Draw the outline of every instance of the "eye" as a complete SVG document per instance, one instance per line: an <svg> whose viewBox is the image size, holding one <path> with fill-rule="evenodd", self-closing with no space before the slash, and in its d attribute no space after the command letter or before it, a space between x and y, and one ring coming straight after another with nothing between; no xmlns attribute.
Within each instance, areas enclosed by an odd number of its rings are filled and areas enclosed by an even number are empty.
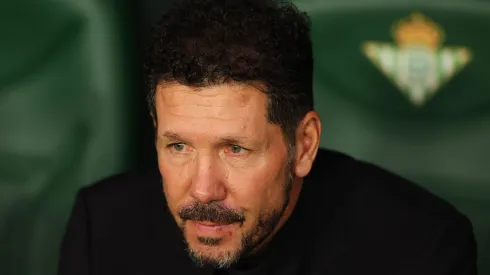
<svg viewBox="0 0 490 275"><path fill-rule="evenodd" d="M244 152L242 151L246 150L242 147L235 145L231 145L230 144L229 149L232 154L239 154Z"/></svg>
<svg viewBox="0 0 490 275"><path fill-rule="evenodd" d="M185 144L181 143L173 143L175 144L171 144L167 147L171 147L170 148L175 150L176 151L180 152L184 150L185 148Z"/></svg>

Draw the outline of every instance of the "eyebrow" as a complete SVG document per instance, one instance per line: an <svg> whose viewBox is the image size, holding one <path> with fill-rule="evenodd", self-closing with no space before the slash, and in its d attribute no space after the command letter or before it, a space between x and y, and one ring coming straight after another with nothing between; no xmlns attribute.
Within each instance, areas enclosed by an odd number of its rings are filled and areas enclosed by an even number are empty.
<svg viewBox="0 0 490 275"><path fill-rule="evenodd" d="M163 134L159 134L159 136L167 139L182 140L184 140L180 135L174 132L169 131L165 131Z"/></svg>
<svg viewBox="0 0 490 275"><path fill-rule="evenodd" d="M232 144L248 142L251 140L247 137L241 136L226 136L218 139L219 143L226 144ZM187 140L177 133L170 131L166 131L162 134L159 134L159 136L167 139L184 141Z"/></svg>

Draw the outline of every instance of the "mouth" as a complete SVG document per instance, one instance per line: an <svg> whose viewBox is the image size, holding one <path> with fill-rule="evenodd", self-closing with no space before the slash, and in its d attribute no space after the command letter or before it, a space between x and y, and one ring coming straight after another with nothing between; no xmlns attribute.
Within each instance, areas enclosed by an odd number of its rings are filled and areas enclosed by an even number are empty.
<svg viewBox="0 0 490 275"><path fill-rule="evenodd" d="M213 236L222 236L227 235L231 236L232 231L237 227L236 223L232 223L226 224L209 222L201 221L195 221L189 220L188 222L196 231L198 235Z"/></svg>

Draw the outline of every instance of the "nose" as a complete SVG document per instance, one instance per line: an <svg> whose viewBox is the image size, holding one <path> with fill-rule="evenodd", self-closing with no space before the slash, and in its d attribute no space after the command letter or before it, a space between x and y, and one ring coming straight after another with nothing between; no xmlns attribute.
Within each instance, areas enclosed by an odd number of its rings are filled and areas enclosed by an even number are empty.
<svg viewBox="0 0 490 275"><path fill-rule="evenodd" d="M207 155L198 157L196 161L196 167L194 175L192 181L191 191L191 195L194 199L198 200L203 203L209 203L215 201L223 201L226 197L226 190L225 186L222 181L221 173L220 168L218 164L211 155Z"/></svg>

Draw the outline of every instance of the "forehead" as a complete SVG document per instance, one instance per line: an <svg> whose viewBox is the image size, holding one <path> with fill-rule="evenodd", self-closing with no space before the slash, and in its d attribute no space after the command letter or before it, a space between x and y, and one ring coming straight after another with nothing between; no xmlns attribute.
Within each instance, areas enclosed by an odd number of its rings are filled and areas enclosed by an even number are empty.
<svg viewBox="0 0 490 275"><path fill-rule="evenodd" d="M201 88L194 88L178 84L172 84L168 85L162 84L157 86L156 97L156 108L158 127L160 131L163 127L172 131L187 132L191 135L201 131L217 134L241 134L251 133L264 130L264 127L271 126L266 117L267 113L267 96L261 91L251 85L225 84Z"/></svg>

